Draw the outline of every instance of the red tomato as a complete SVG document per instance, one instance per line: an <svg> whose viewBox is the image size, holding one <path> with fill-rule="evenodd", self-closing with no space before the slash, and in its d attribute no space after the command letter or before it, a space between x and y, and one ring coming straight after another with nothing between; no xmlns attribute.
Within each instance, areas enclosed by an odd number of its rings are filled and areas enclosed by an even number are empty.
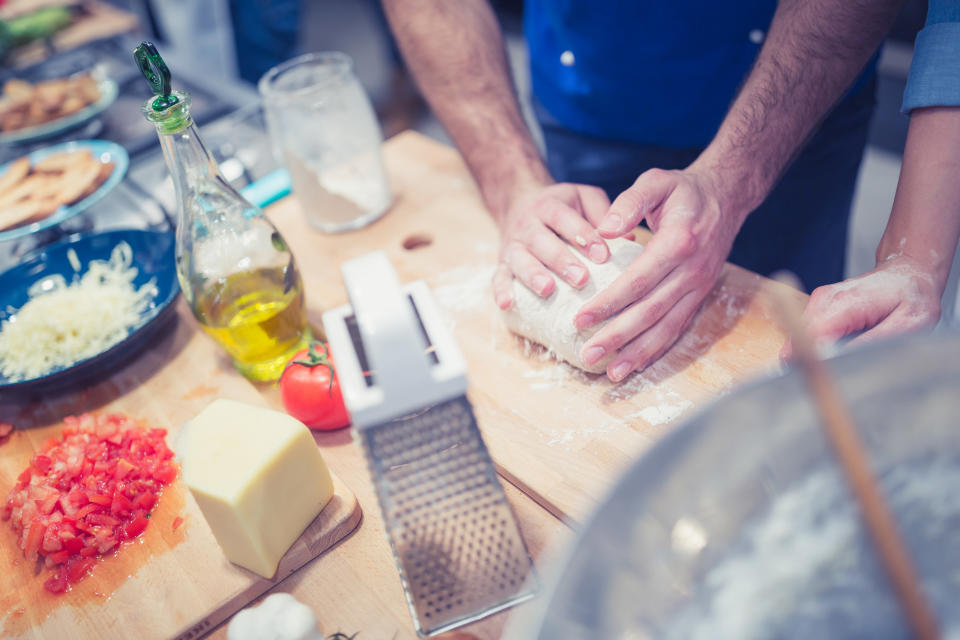
<svg viewBox="0 0 960 640"><path fill-rule="evenodd" d="M280 388L283 404L289 414L302 422L311 429L320 430L332 430L348 426L350 422L350 418L345 407L332 359L325 343L313 341L308 348L297 353L287 365L280 379Z"/></svg>

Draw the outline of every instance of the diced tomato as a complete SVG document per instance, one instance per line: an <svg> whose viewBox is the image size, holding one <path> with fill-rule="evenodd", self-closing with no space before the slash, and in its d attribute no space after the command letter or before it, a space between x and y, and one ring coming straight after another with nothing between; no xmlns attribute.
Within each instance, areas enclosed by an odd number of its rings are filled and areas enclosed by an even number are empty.
<svg viewBox="0 0 960 640"><path fill-rule="evenodd" d="M66 564L66 574L68 582L75 582L82 578L93 565L95 561L94 559L89 559L76 558L69 560Z"/></svg>
<svg viewBox="0 0 960 640"><path fill-rule="evenodd" d="M183 518L178 516L173 520L172 525L172 530L176 530L183 522Z"/></svg>
<svg viewBox="0 0 960 640"><path fill-rule="evenodd" d="M176 478L177 474L177 470L175 466L167 461L158 466L155 476L162 484L171 484Z"/></svg>
<svg viewBox="0 0 960 640"><path fill-rule="evenodd" d="M62 564L74 554L66 548L62 550L54 553L52 553L47 556L47 560L55 564Z"/></svg>
<svg viewBox="0 0 960 640"><path fill-rule="evenodd" d="M148 492L139 494L135 501L135 506L138 508L143 509L148 511L152 509L156 501L156 495Z"/></svg>
<svg viewBox="0 0 960 640"><path fill-rule="evenodd" d="M42 514L47 515L51 514L59 502L60 496L57 492L52 492L40 502L38 502L38 508Z"/></svg>
<svg viewBox="0 0 960 640"><path fill-rule="evenodd" d="M69 585L65 574L59 571L54 576L45 581L44 588L52 593L63 593L67 591Z"/></svg>
<svg viewBox="0 0 960 640"><path fill-rule="evenodd" d="M81 579L93 568L97 555L110 552L122 542L142 535L149 522L147 514L154 508L162 488L176 479L179 471L172 459L174 455L165 442L166 430L145 428L121 414L98 415L84 414L64 419L61 440L53 437L43 443L0 507L0 518L10 521L18 536L19 545L29 560L40 558L55 573L43 584L48 591L59 593L69 590L71 584ZM179 518L174 521L175 529L183 520Z"/></svg>
<svg viewBox="0 0 960 640"><path fill-rule="evenodd" d="M51 466L52 461L48 456L41 454L36 454L31 461L31 467L39 474L45 474Z"/></svg>
<svg viewBox="0 0 960 640"><path fill-rule="evenodd" d="M26 557L30 560L35 560L37 556L44 534L44 527L38 520L30 523L26 531L26 535L24 539L23 548Z"/></svg>
<svg viewBox="0 0 960 640"><path fill-rule="evenodd" d="M75 515L76 520L80 521L88 515L97 511L103 507L101 505L94 503L89 503L83 507L78 510Z"/></svg>
<svg viewBox="0 0 960 640"><path fill-rule="evenodd" d="M114 472L114 478L117 480L123 480L129 473L135 469L134 465L124 459L120 459L117 463Z"/></svg>
<svg viewBox="0 0 960 640"><path fill-rule="evenodd" d="M63 547L62 543L58 534L58 529L57 525L50 525L46 530L42 539L41 548L44 552L49 553L60 551Z"/></svg>
<svg viewBox="0 0 960 640"><path fill-rule="evenodd" d="M120 525L123 522L119 519L103 513L92 514L87 517L86 520L91 523L111 528L112 529Z"/></svg>
<svg viewBox="0 0 960 640"><path fill-rule="evenodd" d="M148 521L146 517L142 516L138 516L123 526L124 539L131 539L136 537L142 533L146 528Z"/></svg>
<svg viewBox="0 0 960 640"><path fill-rule="evenodd" d="M87 493L88 502L106 506L111 504L112 500L110 496L106 495L99 494L94 492Z"/></svg>
<svg viewBox="0 0 960 640"><path fill-rule="evenodd" d="M62 540L63 547L63 551L72 554L78 554L83 548L83 543L78 537L75 536Z"/></svg>
<svg viewBox="0 0 960 640"><path fill-rule="evenodd" d="M115 515L127 514L135 508L134 503L120 492L116 491L114 494L110 510Z"/></svg>

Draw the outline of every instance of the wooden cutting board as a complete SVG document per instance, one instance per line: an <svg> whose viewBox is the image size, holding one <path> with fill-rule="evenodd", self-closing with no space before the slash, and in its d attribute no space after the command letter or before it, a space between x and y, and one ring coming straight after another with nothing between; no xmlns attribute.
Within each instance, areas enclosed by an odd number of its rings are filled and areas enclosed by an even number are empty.
<svg viewBox="0 0 960 640"><path fill-rule="evenodd" d="M304 274L308 305L316 322L321 311L347 302L338 266L344 261L378 248L386 251L404 282L425 278L448 316L468 363L470 393L484 437L501 474L565 521L581 521L600 500L626 466L679 421L744 380L779 368L777 354L785 339L765 301L756 294L762 283L783 287L730 264L691 328L665 357L645 371L615 385L603 376L592 376L551 360L542 348L529 344L506 331L488 287L498 253L498 232L481 201L470 176L456 151L415 133L403 133L385 145L385 158L395 197L394 206L385 217L361 231L328 236L309 229L294 197L280 201L267 211L291 245Z"/></svg>
<svg viewBox="0 0 960 640"><path fill-rule="evenodd" d="M362 513L353 493L334 475L335 496L282 559L275 580L267 580L227 561L185 485L179 480L165 490L145 532L136 542L124 546L119 555L99 563L91 575L76 585L70 593L54 596L41 587L48 573L35 576L16 545L16 537L10 524L0 521L0 560L5 568L0 574L0 637L47 638L194 638L206 633L307 562L329 549L358 526ZM153 346L107 380L84 391L29 404L0 404L0 420L14 423L19 429L0 446L0 499L4 499L39 444L60 431L62 417L89 411L117 411L146 420L152 425L168 429L170 442L180 427L218 396L264 406L265 402L257 388L233 371L219 348L198 330L181 298L178 313ZM176 530L172 523L176 516L185 520Z"/></svg>

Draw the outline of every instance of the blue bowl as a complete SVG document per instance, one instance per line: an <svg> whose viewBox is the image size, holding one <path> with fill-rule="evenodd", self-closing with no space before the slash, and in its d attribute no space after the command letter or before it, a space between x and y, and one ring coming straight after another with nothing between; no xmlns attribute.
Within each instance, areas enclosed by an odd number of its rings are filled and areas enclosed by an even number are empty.
<svg viewBox="0 0 960 640"><path fill-rule="evenodd" d="M60 273L69 283L76 274L67 256L68 250L73 248L81 264L81 273L85 272L91 259L108 260L115 245L125 240L132 250L133 264L139 271L132 285L137 288L154 278L158 294L141 314L141 322L120 342L96 355L33 379L12 381L0 374L0 394L20 397L27 394L58 392L88 385L113 372L134 354L148 345L148 341L175 311L173 303L179 292L175 263L175 235L170 231L114 230L100 233L73 236L64 241L41 249L29 255L24 261L0 275L0 321L4 321L29 301L28 290L36 281Z"/></svg>
<svg viewBox="0 0 960 640"><path fill-rule="evenodd" d="M129 166L129 156L122 146L108 141L98 140L79 140L56 145L37 150L28 155L32 165L47 157L55 154L86 150L102 162L111 162L115 164L113 171L104 183L94 192L85 198L69 206L62 206L51 215L37 222L0 232L0 241L9 240L29 235L43 229L60 224L85 210L100 200L123 180ZM0 175L6 172L10 163L0 166Z"/></svg>

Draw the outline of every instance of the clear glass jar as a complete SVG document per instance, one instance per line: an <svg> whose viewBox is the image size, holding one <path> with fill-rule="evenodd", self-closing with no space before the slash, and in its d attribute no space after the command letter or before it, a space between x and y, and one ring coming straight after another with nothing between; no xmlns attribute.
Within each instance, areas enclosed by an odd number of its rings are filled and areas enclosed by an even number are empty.
<svg viewBox="0 0 960 640"><path fill-rule="evenodd" d="M391 195L381 156L382 134L370 101L353 72L350 56L337 52L303 54L271 69L258 82L270 135L278 160L290 171L293 190L307 220L317 230L328 233L342 232L366 226L383 215L391 204Z"/></svg>

